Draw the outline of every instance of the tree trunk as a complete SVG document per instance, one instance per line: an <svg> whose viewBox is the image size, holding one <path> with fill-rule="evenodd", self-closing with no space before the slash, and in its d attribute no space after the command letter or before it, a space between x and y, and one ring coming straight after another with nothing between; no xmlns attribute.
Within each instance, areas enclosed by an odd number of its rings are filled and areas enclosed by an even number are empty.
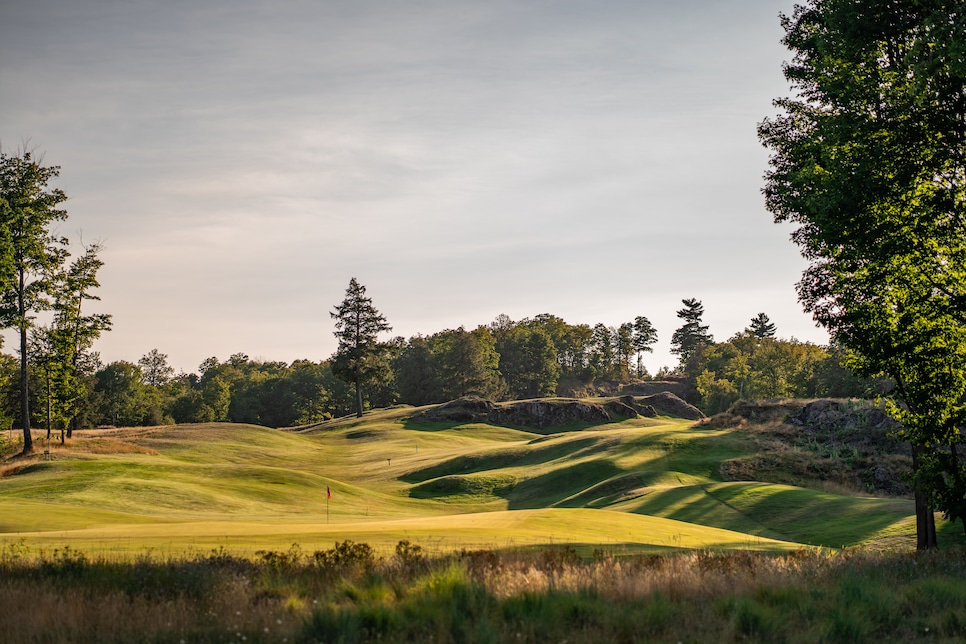
<svg viewBox="0 0 966 644"><path fill-rule="evenodd" d="M21 366L20 371L21 380L20 387L21 419L24 437L23 454L32 451L33 447L32 437L30 427L29 399L28 380L27 357L27 330L21 327L20 334Z"/></svg>
<svg viewBox="0 0 966 644"><path fill-rule="evenodd" d="M937 548L937 542L934 513L927 500L926 496L916 489L915 500L917 535L917 550L924 550ZM920 447L912 445L913 468L914 473L918 472L919 464Z"/></svg>
<svg viewBox="0 0 966 644"><path fill-rule="evenodd" d="M357 417L361 418L363 415L363 404L361 388L360 383L360 378L357 376L355 380L356 401L357 407Z"/></svg>

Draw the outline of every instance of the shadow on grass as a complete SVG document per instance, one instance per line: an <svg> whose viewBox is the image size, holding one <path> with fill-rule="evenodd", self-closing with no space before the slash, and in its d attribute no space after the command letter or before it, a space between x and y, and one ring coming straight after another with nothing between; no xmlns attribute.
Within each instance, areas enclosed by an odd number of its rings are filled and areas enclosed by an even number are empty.
<svg viewBox="0 0 966 644"><path fill-rule="evenodd" d="M580 463L567 467L561 467L518 483L508 497L508 510L533 509L557 506L578 507L580 504L562 504L563 501L600 482L616 476L623 472L609 461L600 460Z"/></svg>
<svg viewBox="0 0 966 644"><path fill-rule="evenodd" d="M419 483L442 476L468 474L511 467L543 464L564 458L576 458L585 457L610 448L609 442L598 436L583 438L533 447L515 447L503 449L498 448L482 453L458 456L427 468L409 472L401 476L400 480L410 483Z"/></svg>
<svg viewBox="0 0 966 644"><path fill-rule="evenodd" d="M471 429L483 426L504 429L508 429L547 436L552 434L577 432L593 428L611 421L595 424L581 423L577 422L564 425L555 425L543 427L501 423L491 423L485 420L450 421L442 422L431 422L408 419L402 422L403 429L424 432L436 432L454 429Z"/></svg>
<svg viewBox="0 0 966 644"><path fill-rule="evenodd" d="M802 543L836 548L857 544L875 537L878 533L910 515L913 510L912 502L904 499L869 499L835 495L805 489L759 483L733 483L735 484L691 486L647 494L631 511L636 513L667 518Z"/></svg>
<svg viewBox="0 0 966 644"><path fill-rule="evenodd" d="M505 475L490 476L479 475L477 476L446 476L434 479L410 489L409 496L413 498L444 500L455 497L472 497L482 499L488 497L506 497L513 489L517 481L516 477Z"/></svg>

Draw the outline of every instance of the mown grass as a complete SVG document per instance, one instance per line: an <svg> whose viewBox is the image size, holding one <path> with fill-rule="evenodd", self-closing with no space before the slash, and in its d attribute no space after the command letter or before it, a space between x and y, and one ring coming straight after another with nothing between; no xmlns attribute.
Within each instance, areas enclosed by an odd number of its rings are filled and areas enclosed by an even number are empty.
<svg viewBox="0 0 966 644"><path fill-rule="evenodd" d="M548 642L720 641L724 642L959 641L966 637L966 551L959 548L931 553L800 550L784 554L692 551L687 553L620 557L601 547L584 557L568 546L513 553L469 549L431 557L418 545L402 540L390 555L380 556L368 544L346 541L310 553L297 546L240 559L221 550L193 557L165 559L147 556L127 562L88 557L68 549L37 556L21 544L8 545L0 555L0 601L7 617L0 621L0 641L151 642Z"/></svg>
<svg viewBox="0 0 966 644"><path fill-rule="evenodd" d="M293 432L246 425L214 424L79 432L65 447L52 446L52 461L13 458L0 467L0 539L24 535L49 549L66 543L100 552L135 551L138 545L175 554L221 546L247 553L259 548L279 548L296 539L313 547L332 539L365 539L382 548L404 538L436 539L448 549L511 544L585 543L590 529L600 544L626 543L634 551L675 547L665 536L675 530L633 523L645 516L693 523L697 534L702 526L746 534L725 539L710 531L692 540L693 548L719 548L724 542L743 547L760 539L834 547L866 543L913 544L912 501L905 499L872 499L758 482L729 483L722 479L721 464L754 451L755 443L740 431L667 418L622 420L573 431L541 433L480 423L426 423L411 420L420 409L402 408L367 413L363 419L345 418ZM534 530L532 520L508 521L506 512L542 512L547 529ZM611 512L588 519L568 512L589 509ZM955 527L941 536L963 542Z"/></svg>

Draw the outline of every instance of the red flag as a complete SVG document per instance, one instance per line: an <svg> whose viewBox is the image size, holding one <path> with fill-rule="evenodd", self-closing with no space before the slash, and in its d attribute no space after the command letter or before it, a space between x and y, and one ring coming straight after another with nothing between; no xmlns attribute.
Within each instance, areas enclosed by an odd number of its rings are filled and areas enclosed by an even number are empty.
<svg viewBox="0 0 966 644"><path fill-rule="evenodd" d="M332 496L329 486L327 486L327 498L329 498L329 500Z"/></svg>

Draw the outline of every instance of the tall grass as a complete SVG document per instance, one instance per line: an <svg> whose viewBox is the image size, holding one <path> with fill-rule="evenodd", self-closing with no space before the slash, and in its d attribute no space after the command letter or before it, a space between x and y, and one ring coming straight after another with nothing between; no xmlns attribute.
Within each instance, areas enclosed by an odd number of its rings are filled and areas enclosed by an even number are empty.
<svg viewBox="0 0 966 644"><path fill-rule="evenodd" d="M250 560L221 551L183 559L142 558L125 562L91 558L67 548L48 553L33 553L18 542L0 552L0 642L41 642L360 642L364 641L507 642L762 641L774 642L904 640L956 641L966 638L966 552L960 549L929 553L885 553L859 549L833 553L815 550L779 555L740 551L728 553L697 552L617 558L600 549L586 562L569 546L524 554L479 550L429 557L418 544L402 541L391 556L379 558L368 545L342 541L330 549L306 554L296 545L286 551L263 551Z"/></svg>

